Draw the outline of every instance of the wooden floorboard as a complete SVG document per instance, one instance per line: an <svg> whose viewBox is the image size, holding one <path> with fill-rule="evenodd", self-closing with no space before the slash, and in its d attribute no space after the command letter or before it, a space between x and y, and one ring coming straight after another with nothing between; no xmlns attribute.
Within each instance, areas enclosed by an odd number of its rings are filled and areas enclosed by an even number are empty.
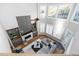
<svg viewBox="0 0 79 59"><path fill-rule="evenodd" d="M22 44L16 47L17 48L22 48L26 47L33 42L39 39L48 38L50 37L48 37L43 35L40 35L36 36L32 39L27 42L24 42L28 44L24 45L26 44ZM57 50L53 51L55 52L50 54L63 54L62 51L55 49Z"/></svg>

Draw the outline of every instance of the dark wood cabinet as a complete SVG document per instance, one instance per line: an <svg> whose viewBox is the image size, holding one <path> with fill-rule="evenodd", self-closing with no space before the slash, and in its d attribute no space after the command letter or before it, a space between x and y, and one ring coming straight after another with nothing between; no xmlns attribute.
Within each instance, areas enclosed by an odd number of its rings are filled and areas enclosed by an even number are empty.
<svg viewBox="0 0 79 59"><path fill-rule="evenodd" d="M14 28L14 29L7 30L7 32L9 36L12 43L13 43L14 47L16 47L21 44L23 43L22 39L20 35L19 30L18 28Z"/></svg>

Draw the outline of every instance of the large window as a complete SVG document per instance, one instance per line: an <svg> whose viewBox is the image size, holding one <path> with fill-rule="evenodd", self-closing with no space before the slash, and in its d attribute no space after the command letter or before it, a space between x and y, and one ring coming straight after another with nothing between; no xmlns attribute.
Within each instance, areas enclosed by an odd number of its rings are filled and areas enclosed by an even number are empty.
<svg viewBox="0 0 79 59"><path fill-rule="evenodd" d="M69 29L66 29L62 39L62 43L65 49L67 49L67 47L68 47L71 40L73 36L73 32Z"/></svg>
<svg viewBox="0 0 79 59"><path fill-rule="evenodd" d="M58 6L49 6L48 9L48 17L54 17L52 18L56 17L57 7Z"/></svg>
<svg viewBox="0 0 79 59"><path fill-rule="evenodd" d="M41 5L40 8L40 17L42 18L46 18L44 17L50 18L63 19L68 19L69 14L72 6L72 4L57 4L55 5Z"/></svg>
<svg viewBox="0 0 79 59"><path fill-rule="evenodd" d="M67 19L69 14L70 8L70 6L68 5L60 5L58 9L58 13L57 18L66 19Z"/></svg>
<svg viewBox="0 0 79 59"><path fill-rule="evenodd" d="M75 10L71 20L73 20L71 21L77 24L79 24L79 5L78 5Z"/></svg>
<svg viewBox="0 0 79 59"><path fill-rule="evenodd" d="M58 21L55 21L53 33L53 36L58 37L56 38L61 39L62 36L64 32L65 28L67 25L68 24L64 21L56 20Z"/></svg>

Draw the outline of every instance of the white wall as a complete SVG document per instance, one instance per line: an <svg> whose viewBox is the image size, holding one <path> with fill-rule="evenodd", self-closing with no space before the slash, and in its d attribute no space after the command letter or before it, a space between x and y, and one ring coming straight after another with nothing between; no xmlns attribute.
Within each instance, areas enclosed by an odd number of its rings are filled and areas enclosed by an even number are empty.
<svg viewBox="0 0 79 59"><path fill-rule="evenodd" d="M66 54L70 54L70 55L74 54L76 54L74 55L79 54L79 47L78 49L79 41L78 43L79 39L79 24L74 23L70 21L68 25L68 27L74 34L73 39L72 39L68 49L67 48L68 52L67 50ZM77 4L75 4L72 12L71 11L71 16L73 15L73 11L74 13L77 6Z"/></svg>
<svg viewBox="0 0 79 59"><path fill-rule="evenodd" d="M7 34L1 25L0 26L0 53L11 53L11 50L10 45L8 39L9 39Z"/></svg>
<svg viewBox="0 0 79 59"><path fill-rule="evenodd" d="M9 4L9 3L3 3L2 4L0 3L0 24L2 24L0 25L0 53L2 52L3 53L4 52L10 53L11 51L10 45L8 39L10 38L8 37L7 33L5 32L5 30L11 29L16 27L18 27L17 20L16 20L16 16L26 16L26 15L31 15L31 19L33 19L34 18L37 17L37 5L34 2L33 4L30 3L30 4L24 4L24 3L22 4L22 3L16 3L14 4L14 3ZM3 26L1 27L1 25ZM2 27L4 27L3 29ZM4 29L5 29L5 30Z"/></svg>
<svg viewBox="0 0 79 59"><path fill-rule="evenodd" d="M16 16L20 16L31 15L31 17L32 19L36 17L37 17L37 4L35 3L3 3L1 4L0 2L0 21L6 30L8 29L12 29L13 28L18 27L17 21L16 20Z"/></svg>
<svg viewBox="0 0 79 59"><path fill-rule="evenodd" d="M69 52L70 55L79 55L79 26L78 28L73 41L71 47L70 51Z"/></svg>

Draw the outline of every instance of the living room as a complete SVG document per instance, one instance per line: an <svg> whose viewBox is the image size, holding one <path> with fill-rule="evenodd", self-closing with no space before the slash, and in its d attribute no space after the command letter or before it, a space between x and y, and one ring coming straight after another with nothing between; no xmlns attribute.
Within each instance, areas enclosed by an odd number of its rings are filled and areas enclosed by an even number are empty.
<svg viewBox="0 0 79 59"><path fill-rule="evenodd" d="M42 54L40 55L44 54L78 54L79 51L78 50L76 47L78 46L78 32L79 34L78 28L79 22L78 17L78 8L79 4L75 3L0 3L0 8L1 6L0 13L0 24L1 22L0 27L0 47L1 45L0 51L1 53L5 52L3 53L25 53L31 55L38 54ZM77 16L75 16L76 14ZM75 52L76 50L76 53Z"/></svg>

